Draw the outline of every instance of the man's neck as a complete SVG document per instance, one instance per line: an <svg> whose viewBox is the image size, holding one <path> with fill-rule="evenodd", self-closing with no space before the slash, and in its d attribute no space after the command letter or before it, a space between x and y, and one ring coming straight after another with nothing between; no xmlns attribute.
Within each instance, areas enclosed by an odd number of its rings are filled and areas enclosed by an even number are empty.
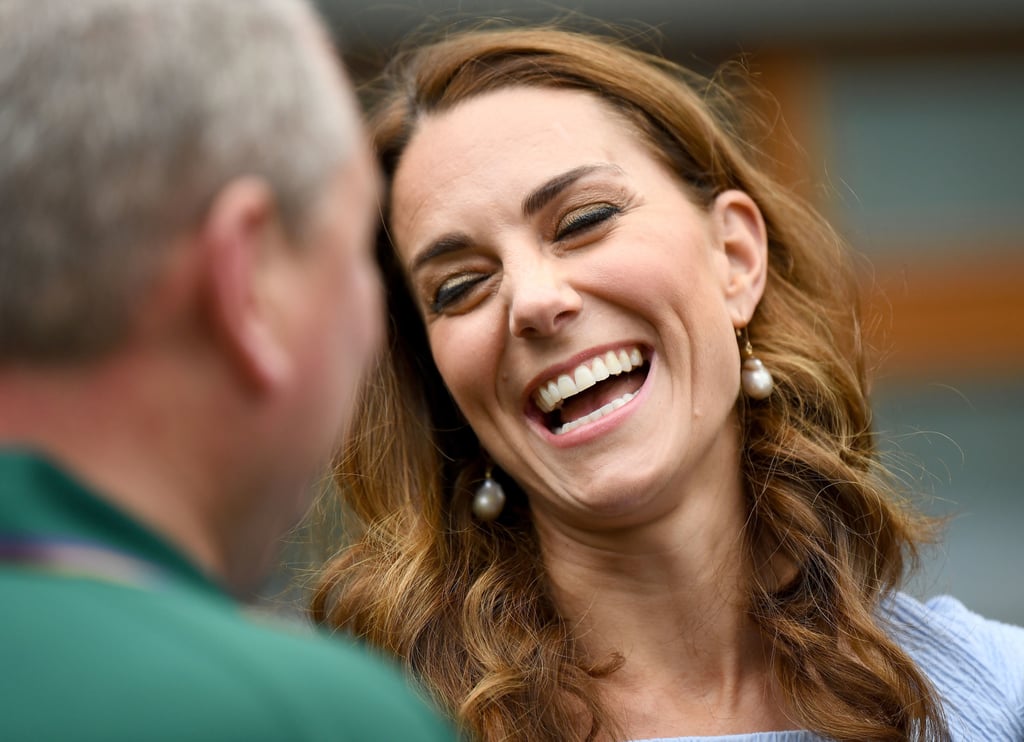
<svg viewBox="0 0 1024 742"><path fill-rule="evenodd" d="M227 574L224 549L211 525L217 520L205 509L217 499L211 495L218 451L205 449L201 440L189 435L190 401L175 393L173 399L161 381L163 369L140 358L126 356L93 365L68 368L0 368L0 445L17 445L37 450L68 471L103 498L169 540L204 571L222 582ZM216 420L215 410L204 413Z"/></svg>

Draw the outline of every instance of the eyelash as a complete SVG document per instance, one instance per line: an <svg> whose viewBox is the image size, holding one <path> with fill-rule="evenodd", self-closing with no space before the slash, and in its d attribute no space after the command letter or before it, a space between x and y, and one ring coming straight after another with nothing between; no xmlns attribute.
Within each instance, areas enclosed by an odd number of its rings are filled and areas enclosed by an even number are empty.
<svg viewBox="0 0 1024 742"><path fill-rule="evenodd" d="M439 313L457 301L475 286L487 278L487 274L462 274L448 279L439 286L430 307L432 312Z"/></svg>
<svg viewBox="0 0 1024 742"><path fill-rule="evenodd" d="M578 233L586 231L618 215L621 211L620 207L607 203L603 203L577 210L572 212L559 223L555 236L557 241Z"/></svg>

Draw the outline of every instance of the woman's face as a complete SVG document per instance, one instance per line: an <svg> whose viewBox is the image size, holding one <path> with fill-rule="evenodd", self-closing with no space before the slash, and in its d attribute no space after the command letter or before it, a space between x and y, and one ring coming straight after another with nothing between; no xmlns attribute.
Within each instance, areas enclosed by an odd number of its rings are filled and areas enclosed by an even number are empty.
<svg viewBox="0 0 1024 742"><path fill-rule="evenodd" d="M764 227L757 209L744 193L726 191L706 210L693 204L679 180L649 154L633 129L608 106L586 93L553 89L511 88L478 96L422 121L400 161L393 187L391 232L423 316L435 363L459 407L494 460L525 489L537 518L554 518L585 528L621 527L662 515L695 487L717 487L725 465L736 473L738 437L732 414L739 387L739 359L734 329L749 320L764 285Z"/></svg>

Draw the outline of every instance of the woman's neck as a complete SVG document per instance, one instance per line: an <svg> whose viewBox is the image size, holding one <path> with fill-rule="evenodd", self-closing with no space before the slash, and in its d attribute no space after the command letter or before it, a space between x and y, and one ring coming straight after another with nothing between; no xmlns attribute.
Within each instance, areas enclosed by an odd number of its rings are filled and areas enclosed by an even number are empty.
<svg viewBox="0 0 1024 742"><path fill-rule="evenodd" d="M619 711L624 730L633 738L695 734L720 734L789 728L769 669L769 649L749 613L750 558L743 531L747 508L738 474L735 482L726 476L704 491L688 491L668 514L641 526L612 532L582 533L538 517L536 521L554 600L567 624L574 627L585 653L598 664L619 654L624 660L622 666L598 683L606 708Z"/></svg>

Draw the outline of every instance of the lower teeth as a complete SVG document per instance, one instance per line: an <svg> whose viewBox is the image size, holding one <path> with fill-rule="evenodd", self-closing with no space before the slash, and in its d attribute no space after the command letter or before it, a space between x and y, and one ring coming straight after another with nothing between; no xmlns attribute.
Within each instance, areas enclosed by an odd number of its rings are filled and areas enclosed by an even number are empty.
<svg viewBox="0 0 1024 742"><path fill-rule="evenodd" d="M615 399L601 407L582 417L564 424L553 431L555 435L560 435L568 432L580 426L598 419L621 407L630 401L635 397L635 393L628 393Z"/></svg>

